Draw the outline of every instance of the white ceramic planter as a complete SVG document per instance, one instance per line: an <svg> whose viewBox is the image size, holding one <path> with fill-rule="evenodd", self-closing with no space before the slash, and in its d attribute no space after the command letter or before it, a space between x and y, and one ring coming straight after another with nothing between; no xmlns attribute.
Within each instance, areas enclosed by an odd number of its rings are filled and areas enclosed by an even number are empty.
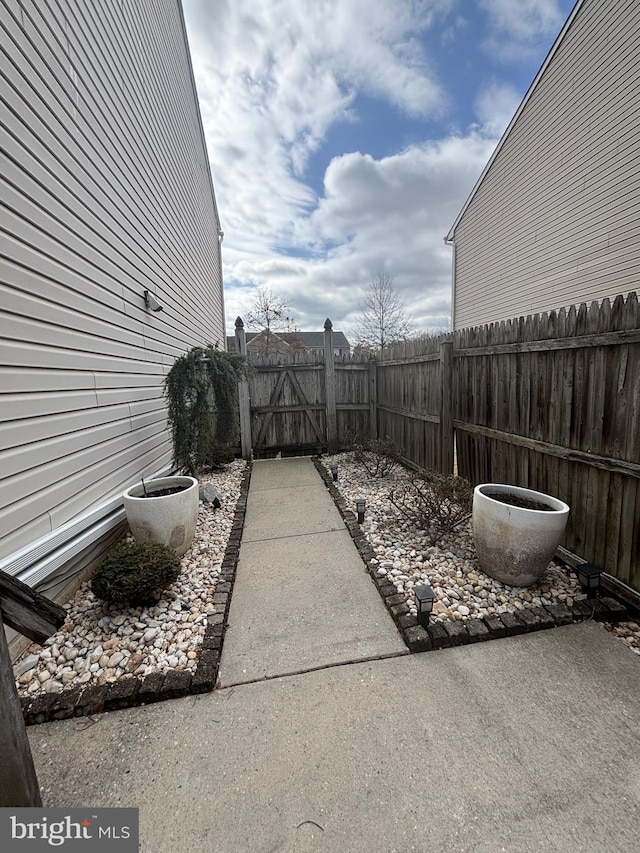
<svg viewBox="0 0 640 853"><path fill-rule="evenodd" d="M475 487L473 502L473 533L480 568L488 575L506 584L514 586L528 586L539 580L553 556L563 536L570 509L563 501L540 492L520 487L498 484L482 484ZM511 505L489 497L485 492L511 494L527 499L540 502L550 507L549 511L524 508Z"/></svg>
<svg viewBox="0 0 640 853"><path fill-rule="evenodd" d="M174 494L155 497L144 497L144 492L141 484L130 487L124 494L124 505L130 529L136 541L150 541L159 542L172 548L178 556L184 554L191 544L195 531L199 507L198 480L189 476L172 476L154 479L145 483L147 494L152 495L154 491L181 485L187 487Z"/></svg>

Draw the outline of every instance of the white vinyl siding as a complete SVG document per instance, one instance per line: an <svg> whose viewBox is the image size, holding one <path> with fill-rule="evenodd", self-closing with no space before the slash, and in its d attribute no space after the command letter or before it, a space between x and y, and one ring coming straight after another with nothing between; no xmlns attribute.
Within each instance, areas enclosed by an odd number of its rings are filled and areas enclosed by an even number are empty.
<svg viewBox="0 0 640 853"><path fill-rule="evenodd" d="M637 289L640 278L640 63L640 5L634 0L584 1L506 136L455 227L454 326L461 328L611 297Z"/></svg>
<svg viewBox="0 0 640 853"><path fill-rule="evenodd" d="M0 126L2 157L0 184L0 559L6 560L89 512L111 512L122 491L137 480L167 470L172 462L162 382L175 357L192 346L225 341L218 216L215 204L179 0L44 0L0 0ZM143 291L150 290L165 309L158 314L145 310Z"/></svg>

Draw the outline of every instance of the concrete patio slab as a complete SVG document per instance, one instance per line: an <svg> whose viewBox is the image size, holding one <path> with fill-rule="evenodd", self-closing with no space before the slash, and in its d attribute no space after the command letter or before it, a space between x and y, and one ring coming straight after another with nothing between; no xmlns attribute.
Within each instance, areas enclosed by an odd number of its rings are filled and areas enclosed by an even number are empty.
<svg viewBox="0 0 640 853"><path fill-rule="evenodd" d="M30 727L29 735L46 806L134 806L140 808L141 850L145 853L190 853L195 850L223 853L305 853L311 851L362 853L452 853L628 851L636 849L640 795L640 666L637 657L592 622L477 645L331 669L98 716Z"/></svg>

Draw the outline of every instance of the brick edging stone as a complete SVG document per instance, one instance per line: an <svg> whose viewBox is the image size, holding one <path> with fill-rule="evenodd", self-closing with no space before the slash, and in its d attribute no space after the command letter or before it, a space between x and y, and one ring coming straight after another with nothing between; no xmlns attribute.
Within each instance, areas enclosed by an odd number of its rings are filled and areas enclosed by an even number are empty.
<svg viewBox="0 0 640 853"><path fill-rule="evenodd" d="M425 628L418 624L417 618L410 614L405 595L399 592L387 577L378 575L375 568L377 564L372 562L376 555L361 529L356 516L348 507L346 502L334 484L332 477L319 459L314 458L314 464L337 507L371 578L378 590L406 645L412 653L435 650L522 634L583 621L593 620L605 622L623 621L629 617L625 606L613 597L607 597L578 601L570 608L562 604L539 606L513 613L493 614L486 617L469 619L465 622L449 621L431 623Z"/></svg>
<svg viewBox="0 0 640 853"><path fill-rule="evenodd" d="M25 724L29 725L96 714L185 696L210 692L216 686L232 591L235 580L251 475L251 463L247 462L240 486L240 495L236 504L231 530L214 595L215 614L208 618L195 671L172 670L122 678L104 685L92 684L85 687L75 687L52 694L41 694L35 697L20 697Z"/></svg>

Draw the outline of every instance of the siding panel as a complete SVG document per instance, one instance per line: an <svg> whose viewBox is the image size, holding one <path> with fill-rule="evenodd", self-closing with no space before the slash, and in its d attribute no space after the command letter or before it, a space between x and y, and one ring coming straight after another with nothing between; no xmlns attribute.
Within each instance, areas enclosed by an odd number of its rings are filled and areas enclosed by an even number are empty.
<svg viewBox="0 0 640 853"><path fill-rule="evenodd" d="M114 499L131 483L169 469L171 461L162 381L175 358L192 346L225 339L218 215L213 194L179 1L163 0L148 3L102 0L47 0L43 2L0 0L1 65L0 130L3 154L0 207L0 562L70 522ZM151 289L165 309L159 315L144 310L143 290Z"/></svg>
<svg viewBox="0 0 640 853"><path fill-rule="evenodd" d="M637 165L640 154L640 115L636 107L640 96L640 6L629 0L614 0L607 4L585 0L507 135L457 223L454 236L456 247L454 327L460 328L610 297L636 289L640 270L640 176Z"/></svg>

